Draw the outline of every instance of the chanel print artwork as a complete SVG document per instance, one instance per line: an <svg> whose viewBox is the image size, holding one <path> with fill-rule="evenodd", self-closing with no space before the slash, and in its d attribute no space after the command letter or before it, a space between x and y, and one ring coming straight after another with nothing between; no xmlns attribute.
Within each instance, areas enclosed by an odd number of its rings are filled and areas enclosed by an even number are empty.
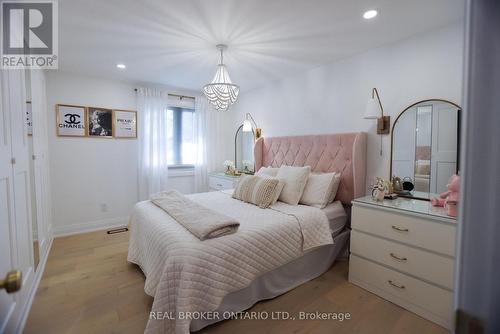
<svg viewBox="0 0 500 334"><path fill-rule="evenodd" d="M86 107L82 106L68 105L64 105L60 104L56 106L56 130L58 136L67 136L82 137L86 135L86 119L85 115Z"/></svg>

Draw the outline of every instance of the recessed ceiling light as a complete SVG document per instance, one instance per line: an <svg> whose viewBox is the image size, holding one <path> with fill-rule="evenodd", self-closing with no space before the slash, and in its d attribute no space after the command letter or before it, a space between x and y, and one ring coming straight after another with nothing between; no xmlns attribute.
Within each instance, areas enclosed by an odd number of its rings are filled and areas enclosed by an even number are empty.
<svg viewBox="0 0 500 334"><path fill-rule="evenodd" d="M126 65L124 64L120 64L122 63L116 65L116 67L120 69L125 69L126 67Z"/></svg>
<svg viewBox="0 0 500 334"><path fill-rule="evenodd" d="M366 11L363 15L363 18L366 19L371 19L377 16L378 13L377 10L370 10Z"/></svg>

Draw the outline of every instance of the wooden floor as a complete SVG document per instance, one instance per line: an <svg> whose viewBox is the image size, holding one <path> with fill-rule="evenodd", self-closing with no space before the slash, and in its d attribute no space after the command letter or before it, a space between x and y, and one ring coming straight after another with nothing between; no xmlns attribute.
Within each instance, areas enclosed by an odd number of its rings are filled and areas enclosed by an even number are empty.
<svg viewBox="0 0 500 334"><path fill-rule="evenodd" d="M103 231L55 239L52 249L25 328L25 333L143 333L153 299L144 293L144 276L137 266L127 263L128 232L109 236ZM349 312L352 319L341 322L332 320L287 321L231 320L213 325L198 332L203 334L208 333L236 333L240 334L261 332L272 333L447 333L444 329L370 293L347 282L348 261L340 261L320 277L299 287L284 295L274 299L256 304L250 311L285 311L296 315L299 311L312 312Z"/></svg>

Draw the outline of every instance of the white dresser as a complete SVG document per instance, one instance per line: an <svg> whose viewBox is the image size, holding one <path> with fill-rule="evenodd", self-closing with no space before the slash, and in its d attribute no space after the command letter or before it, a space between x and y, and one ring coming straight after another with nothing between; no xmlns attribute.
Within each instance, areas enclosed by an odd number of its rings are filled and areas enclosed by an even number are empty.
<svg viewBox="0 0 500 334"><path fill-rule="evenodd" d="M225 173L212 173L210 174L209 175L209 190L212 191L216 191L235 188L236 185L239 179L239 176L226 175Z"/></svg>
<svg viewBox="0 0 500 334"><path fill-rule="evenodd" d="M456 220L446 215L443 208L434 207L427 201L401 198L379 202L373 201L370 195L353 201L352 211L349 276L350 282L440 325L448 329L452 327L454 272L456 228Z"/></svg>

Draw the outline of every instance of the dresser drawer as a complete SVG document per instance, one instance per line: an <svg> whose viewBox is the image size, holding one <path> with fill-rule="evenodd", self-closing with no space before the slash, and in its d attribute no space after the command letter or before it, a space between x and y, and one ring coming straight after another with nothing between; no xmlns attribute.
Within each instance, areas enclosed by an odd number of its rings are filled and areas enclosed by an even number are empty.
<svg viewBox="0 0 500 334"><path fill-rule="evenodd" d="M210 178L209 176L209 187L214 190L218 190L233 189L234 187L235 182L232 180L216 177L211 176Z"/></svg>
<svg viewBox="0 0 500 334"><path fill-rule="evenodd" d="M354 205L352 211L352 228L358 230L402 242L408 244L451 256L455 255L455 226L450 224L443 223L406 214L404 212L400 213L357 205Z"/></svg>
<svg viewBox="0 0 500 334"><path fill-rule="evenodd" d="M451 328L453 294L449 291L432 285L361 258L351 254L350 258L349 277L349 281L403 307L443 326L447 328Z"/></svg>
<svg viewBox="0 0 500 334"><path fill-rule="evenodd" d="M422 250L384 239L353 230L351 233L351 251L352 253L386 265L409 274L426 280L446 288L453 290L454 264L453 258L451 258Z"/></svg>

